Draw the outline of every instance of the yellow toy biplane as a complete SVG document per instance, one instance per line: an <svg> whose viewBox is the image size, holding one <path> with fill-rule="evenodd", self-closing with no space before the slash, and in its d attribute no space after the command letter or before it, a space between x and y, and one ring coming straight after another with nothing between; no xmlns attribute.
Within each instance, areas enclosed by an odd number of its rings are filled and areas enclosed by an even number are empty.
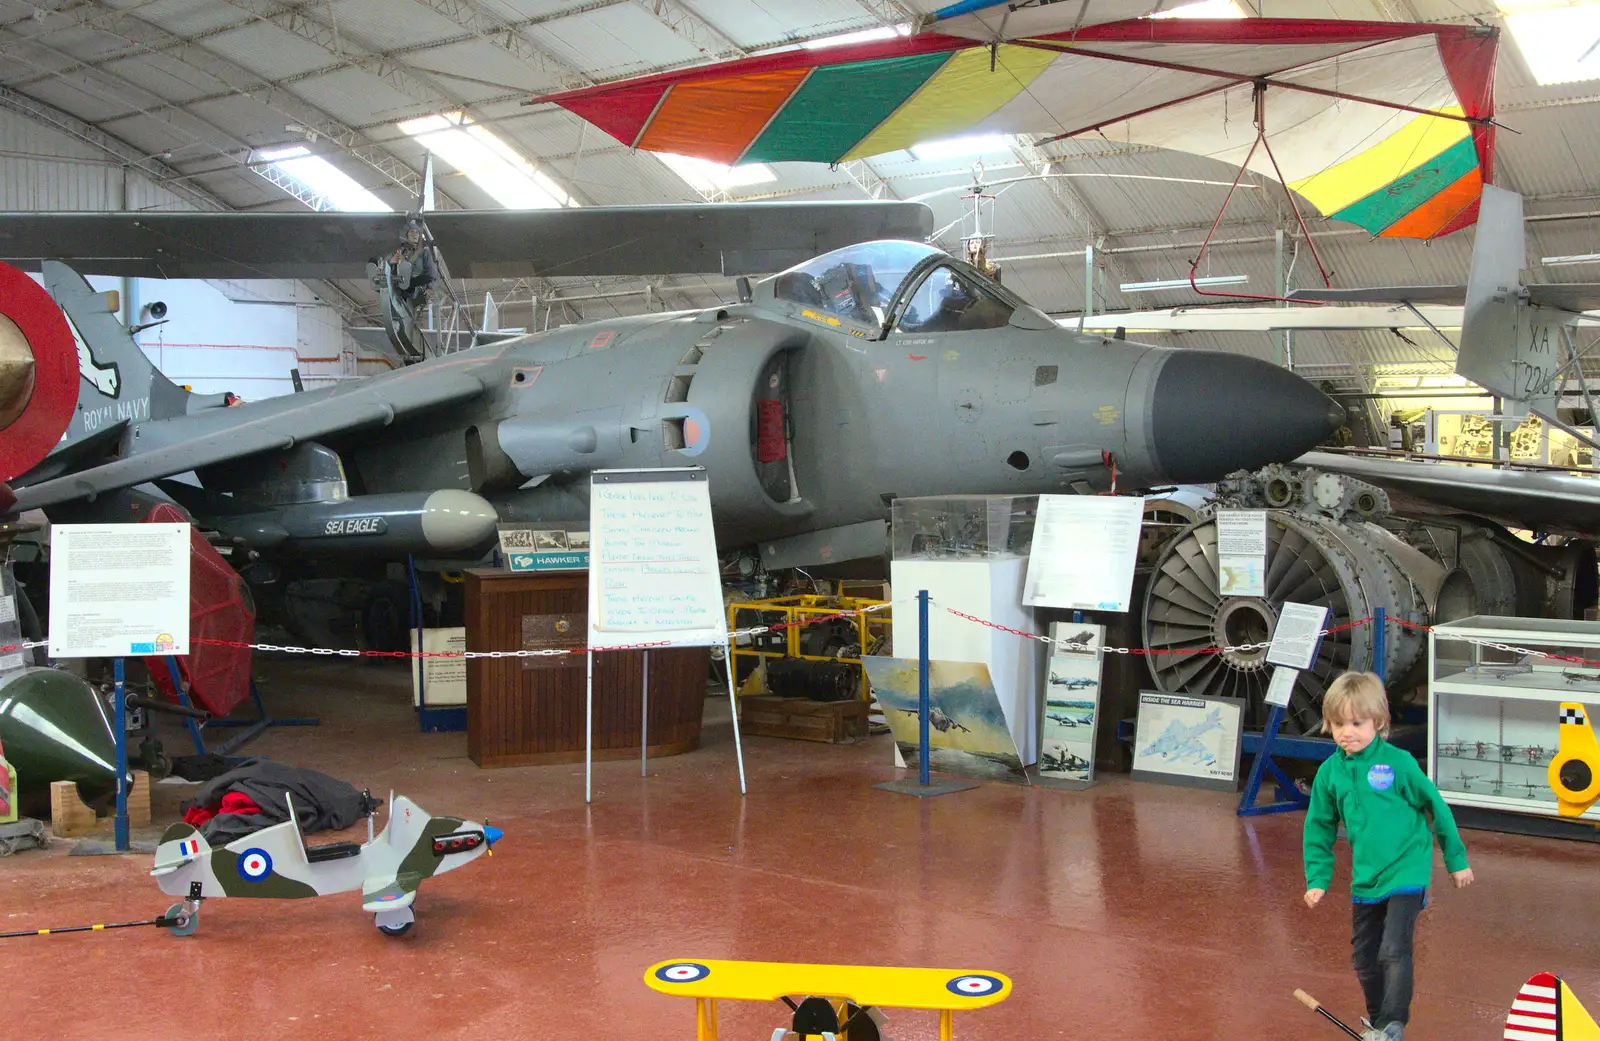
<svg viewBox="0 0 1600 1041"><path fill-rule="evenodd" d="M645 983L657 992L696 999L696 1041L717 1041L717 1000L782 1001L794 1012L790 1027L775 1029L771 1041L882 1041L880 1008L934 1009L940 1013L939 1041L953 1041L953 1014L996 1004L1011 995L1012 981L1000 973L930 968L906 968L707 960L671 960L652 965L644 974ZM805 995L797 1004L794 995Z"/></svg>
<svg viewBox="0 0 1600 1041"><path fill-rule="evenodd" d="M1558 749L1548 768L1548 781L1557 798L1559 814L1563 817L1577 817L1587 811L1600 797L1600 745L1597 741L1585 706L1579 703L1561 703L1559 713Z"/></svg>

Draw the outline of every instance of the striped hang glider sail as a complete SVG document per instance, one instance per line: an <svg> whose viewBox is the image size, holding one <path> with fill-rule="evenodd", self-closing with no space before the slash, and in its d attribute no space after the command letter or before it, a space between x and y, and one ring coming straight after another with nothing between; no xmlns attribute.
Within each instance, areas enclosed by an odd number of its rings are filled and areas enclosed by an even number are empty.
<svg viewBox="0 0 1600 1041"><path fill-rule="evenodd" d="M1498 40L1494 27L1302 19L1151 19L1144 0L1109 0L1090 5L1122 20L1073 25L1085 5L1065 2L1031 6L959 4L910 37L816 50L790 50L628 80L532 99L561 105L632 148L697 157L725 165L794 161L839 164L963 134L1012 133L1055 139L1087 135L1190 152L1239 165L1255 141L1256 92L1262 89L1267 138L1285 181L1326 216L1356 224L1376 236L1431 239L1474 223L1479 193L1493 173L1493 80ZM1249 158L1252 171L1279 179L1264 149Z"/></svg>

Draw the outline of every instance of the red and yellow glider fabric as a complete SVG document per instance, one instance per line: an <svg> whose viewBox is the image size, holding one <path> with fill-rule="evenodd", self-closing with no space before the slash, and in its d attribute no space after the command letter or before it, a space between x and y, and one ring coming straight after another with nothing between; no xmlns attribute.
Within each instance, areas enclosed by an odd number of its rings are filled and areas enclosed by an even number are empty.
<svg viewBox="0 0 1600 1041"><path fill-rule="evenodd" d="M916 143L972 133L1005 133L1069 137L1090 134L1242 163L1254 140L1254 91L1264 89L1267 136L1288 183L1328 216L1360 225L1374 235L1430 239L1475 222L1480 186L1493 180L1493 79L1498 41L1494 27L1299 19L1138 19L1043 33L1042 16L1070 19L1081 5L1064 3L1017 12L1011 32L994 35L995 11L968 13L935 23L938 30L886 41L763 55L537 98L568 109L632 148L694 156L723 164L795 161L838 163L904 149ZM1258 173L1275 178L1270 159L1259 149L1249 165Z"/></svg>

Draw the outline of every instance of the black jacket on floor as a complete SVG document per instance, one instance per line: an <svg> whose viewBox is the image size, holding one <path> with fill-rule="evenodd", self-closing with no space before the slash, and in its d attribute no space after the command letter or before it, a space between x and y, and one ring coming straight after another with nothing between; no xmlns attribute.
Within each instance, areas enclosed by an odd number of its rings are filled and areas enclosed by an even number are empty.
<svg viewBox="0 0 1600 1041"><path fill-rule="evenodd" d="M201 827L201 833L210 845L218 846L289 819L286 791L290 796L302 833L350 828L381 802L370 798L348 783L313 770L262 759L251 759L204 785L190 805L216 809L226 793L237 792L250 798L262 810L261 814L220 814Z"/></svg>

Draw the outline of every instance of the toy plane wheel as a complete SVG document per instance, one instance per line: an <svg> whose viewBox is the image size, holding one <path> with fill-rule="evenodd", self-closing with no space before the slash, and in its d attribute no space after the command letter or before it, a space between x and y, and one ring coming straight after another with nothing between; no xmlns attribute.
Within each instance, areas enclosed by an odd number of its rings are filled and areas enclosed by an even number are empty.
<svg viewBox="0 0 1600 1041"><path fill-rule="evenodd" d="M374 917L377 928L386 935L393 936L400 936L405 934L411 927L414 921L414 915L411 907L407 906L377 912Z"/></svg>
<svg viewBox="0 0 1600 1041"><path fill-rule="evenodd" d="M188 936L194 933L198 926L198 907L191 911L185 909L185 905L181 902L173 905L167 910L164 917L171 919L177 919L177 923L166 926L171 934L177 936Z"/></svg>

